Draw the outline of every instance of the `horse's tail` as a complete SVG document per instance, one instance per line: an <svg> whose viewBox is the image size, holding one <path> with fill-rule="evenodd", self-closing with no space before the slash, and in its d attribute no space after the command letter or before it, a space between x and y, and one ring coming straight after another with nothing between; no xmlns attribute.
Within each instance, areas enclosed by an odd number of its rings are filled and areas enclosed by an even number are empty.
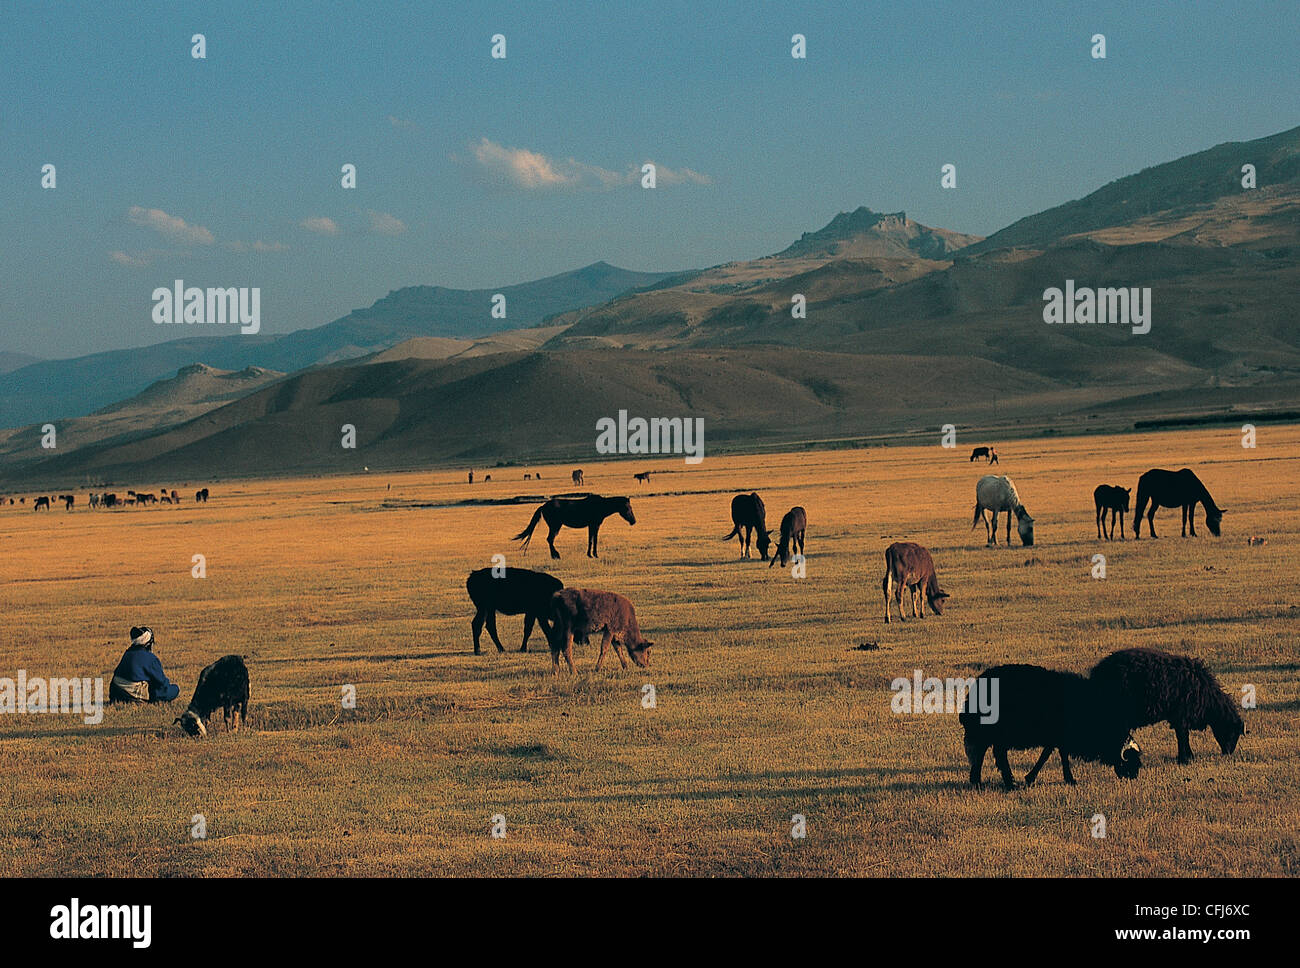
<svg viewBox="0 0 1300 968"><path fill-rule="evenodd" d="M981 520L982 507L977 500L974 511L974 515L972 523L972 531Z"/></svg>
<svg viewBox="0 0 1300 968"><path fill-rule="evenodd" d="M526 552L533 532L538 522L542 515L545 504L542 504L535 512L530 522L526 528L518 534L511 540L523 540L522 550Z"/></svg>
<svg viewBox="0 0 1300 968"><path fill-rule="evenodd" d="M736 523L730 533L721 540L725 541L737 536L739 534L741 526L739 523Z"/></svg>

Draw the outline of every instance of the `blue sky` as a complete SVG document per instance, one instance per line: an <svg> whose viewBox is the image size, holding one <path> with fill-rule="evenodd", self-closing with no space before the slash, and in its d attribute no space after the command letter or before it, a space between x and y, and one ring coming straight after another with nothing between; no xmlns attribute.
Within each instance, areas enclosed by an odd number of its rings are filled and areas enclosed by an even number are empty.
<svg viewBox="0 0 1300 968"><path fill-rule="evenodd" d="M1300 124L1300 3L1282 3L962 3L575 3L532 0L510 3L4 3L0 7L0 349L53 357L145 344L180 334L150 321L151 292L179 277L196 286L261 286L263 333L320 325L408 284L491 289L600 261L641 270L682 269L768 254L858 205L907 214L929 225L982 235L1136 170L1226 141L1255 139ZM660 166L660 187L646 192L629 174L647 160ZM958 189L940 189L939 168L957 165ZM358 188L339 187L344 162L358 165ZM807 60L789 56L793 33L807 35ZM1090 37L1107 37L1107 60L1090 58ZM41 190L40 170L56 164L58 188ZM506 60L488 56L495 33L507 36ZM189 55L194 33L206 35L206 60Z"/></svg>

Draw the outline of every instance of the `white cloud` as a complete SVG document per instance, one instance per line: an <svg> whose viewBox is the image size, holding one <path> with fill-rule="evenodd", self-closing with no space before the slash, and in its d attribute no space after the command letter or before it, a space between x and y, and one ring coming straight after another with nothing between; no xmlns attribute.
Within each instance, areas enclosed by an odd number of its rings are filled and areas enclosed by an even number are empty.
<svg viewBox="0 0 1300 968"><path fill-rule="evenodd" d="M120 265L133 268L140 268L148 266L151 262L146 255L133 255L121 250L114 250L109 252L109 256L111 260Z"/></svg>
<svg viewBox="0 0 1300 968"><path fill-rule="evenodd" d="M326 217L312 217L303 220L300 225L303 229L318 234L332 236L338 235L340 230L337 224L333 219Z"/></svg>
<svg viewBox="0 0 1300 968"><path fill-rule="evenodd" d="M191 244L212 244L215 240L213 234L203 226L189 224L182 217L170 215L159 209L147 209L140 206L132 206L128 212L128 219L133 224L153 230L170 239Z"/></svg>
<svg viewBox="0 0 1300 968"><path fill-rule="evenodd" d="M371 233L393 236L400 235L406 231L406 226L401 220L390 214L368 210Z"/></svg>
<svg viewBox="0 0 1300 968"><path fill-rule="evenodd" d="M610 190L640 184L641 165L630 165L620 172L578 161L574 158L556 159L527 149L506 147L484 137L471 149L481 171L490 181L510 187L530 191L563 190ZM708 176L688 168L674 169L656 165L656 182L660 186L686 184L708 185L713 182Z"/></svg>
<svg viewBox="0 0 1300 968"><path fill-rule="evenodd" d="M712 180L709 176L695 171L689 168L673 169L666 166L656 164L656 183L662 185L688 184L708 185L712 184Z"/></svg>
<svg viewBox="0 0 1300 968"><path fill-rule="evenodd" d="M523 149L507 148L484 137L473 149L476 160L486 173L515 186L526 189L539 189L565 187L573 183L575 176L558 171L553 161L542 154Z"/></svg>

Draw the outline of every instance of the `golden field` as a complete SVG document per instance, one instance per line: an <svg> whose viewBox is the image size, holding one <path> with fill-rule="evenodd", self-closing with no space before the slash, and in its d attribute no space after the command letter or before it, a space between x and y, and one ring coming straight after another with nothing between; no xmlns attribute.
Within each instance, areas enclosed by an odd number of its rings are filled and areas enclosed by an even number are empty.
<svg viewBox="0 0 1300 968"><path fill-rule="evenodd" d="M181 506L89 512L83 488L75 512L0 509L1 676L110 676L133 623L155 628L160 659L182 694L170 707L108 708L97 727L74 715L0 715L0 744L9 777L0 800L0 875L1024 875L1297 875L1300 673L1300 427L1261 426L1255 450L1231 427L1158 434L1003 442L995 472L1011 476L1036 523L1036 546L986 549L983 528L970 529L976 479L990 469L966 459L973 444L750 456L584 463L587 491L631 495L638 524L607 520L598 562L584 558L585 533L565 530L557 540L563 560L549 561L542 525L525 557L513 541L544 494L569 492L568 467L488 468L495 481L467 486L463 471L211 483L212 502L196 507L191 495L208 481L119 483L113 490L177 488ZM1015 660L1083 671L1107 652L1148 645L1203 657L1233 696L1252 683L1259 698L1235 755L1222 757L1208 731L1193 735L1194 763L1177 766L1173 732L1163 725L1139 731L1145 770L1132 782L1097 764L1079 763L1077 787L1064 786L1055 756L1033 789L971 791L955 715L893 715L889 682L899 676L971 676L990 664ZM498 554L582 586L626 593L654 647L649 668L593 670L597 645L575 647L578 675L554 680L540 629L520 655L521 617L499 617L506 654L472 655L466 575ZM1091 491L1098 482L1134 487L1143 469L1193 467L1226 512L1222 537L1180 538L1178 510L1159 511L1156 541L1097 541ZM808 509L807 578L738 557L737 541L724 544L732 493L760 491L773 527L792 504ZM253 700L247 729L193 741L174 726L202 667L230 651L248 656ZM931 548L949 604L944 616L884 626L880 581L886 544L913 539ZM1106 554L1107 578L1090 577L1095 553ZM191 577L193 555L206 555L207 578ZM356 686L356 709L341 708L343 685ZM189 836L194 814L206 818L206 839ZM1019 779L1037 753L1011 755ZM1105 815L1107 837L1091 837L1090 818ZM806 817L806 838L791 838L793 814ZM656 708L642 708L643 684L655 685ZM505 817L506 838L489 836L494 815ZM531 493L538 502L489 503Z"/></svg>

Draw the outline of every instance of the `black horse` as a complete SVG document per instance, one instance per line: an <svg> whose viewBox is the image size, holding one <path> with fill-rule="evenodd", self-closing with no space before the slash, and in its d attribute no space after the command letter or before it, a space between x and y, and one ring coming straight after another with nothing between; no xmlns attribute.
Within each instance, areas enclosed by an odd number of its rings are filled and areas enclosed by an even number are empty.
<svg viewBox="0 0 1300 968"><path fill-rule="evenodd" d="M589 535L587 557L598 557L597 546L599 529L606 517L617 513L631 525L635 525L635 518L628 497L605 497L592 495L581 498L553 498L538 508L527 527L515 536L513 540L523 540L523 551L527 550L533 532L539 520L544 518L549 529L547 540L552 558L559 559L560 555L554 546L554 538L564 526L575 528L587 527Z"/></svg>
<svg viewBox="0 0 1300 968"><path fill-rule="evenodd" d="M1094 491L1097 530L1099 540L1105 536L1107 540L1113 540L1116 517L1118 518L1122 541L1124 538L1124 524L1125 516L1130 509L1130 499L1131 489L1103 484L1098 486ZM1109 533L1104 535L1107 510L1110 512Z"/></svg>
<svg viewBox="0 0 1300 968"><path fill-rule="evenodd" d="M1183 468L1176 472L1164 469L1151 469L1140 476L1137 491L1137 502L1134 520L1135 539L1139 539L1141 519L1150 502L1150 509L1146 515L1152 539L1158 537L1154 530L1154 516L1159 507L1180 507L1182 511L1182 536L1196 536L1194 525L1195 506L1199 503L1204 505L1207 526L1213 535L1219 536L1224 509L1219 508L1206 488L1190 468Z"/></svg>
<svg viewBox="0 0 1300 968"><path fill-rule="evenodd" d="M496 612L510 615L525 614L523 642L519 651L524 652L535 622L541 625L543 633L550 637L550 628L546 617L552 595L563 588L563 583L551 575L520 568L504 568L500 577L494 576L494 568L483 568L472 572L467 579L467 590L477 610L472 622L475 655L480 654L480 635L485 624L499 652L504 652L496 627Z"/></svg>
<svg viewBox="0 0 1300 968"><path fill-rule="evenodd" d="M765 523L765 506L756 491L749 494L739 494L734 497L731 504L731 514L734 528L723 540L739 536L742 558L751 557L750 547L752 534L757 531L756 543L762 560L768 560L768 552L771 542L770 535Z"/></svg>

